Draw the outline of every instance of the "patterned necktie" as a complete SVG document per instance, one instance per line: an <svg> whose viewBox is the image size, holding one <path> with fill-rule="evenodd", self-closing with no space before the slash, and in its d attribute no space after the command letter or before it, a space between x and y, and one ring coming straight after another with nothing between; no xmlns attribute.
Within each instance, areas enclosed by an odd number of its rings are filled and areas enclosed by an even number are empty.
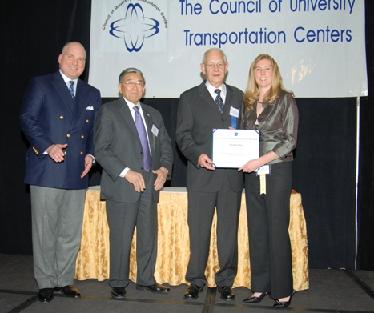
<svg viewBox="0 0 374 313"><path fill-rule="evenodd" d="M221 91L220 89L216 89L215 92L217 96L216 96L215 100L214 100L217 105L220 112L222 115L223 111L224 105L222 97L220 95Z"/></svg>
<svg viewBox="0 0 374 313"><path fill-rule="evenodd" d="M143 119L139 111L139 106L134 106L135 116L135 125L138 132L139 138L142 146L143 158L143 168L146 172L151 170L151 156L149 148L146 130L144 124Z"/></svg>
<svg viewBox="0 0 374 313"><path fill-rule="evenodd" d="M74 94L74 81L72 80L70 81L69 82L69 91L72 98L74 99L75 95Z"/></svg>

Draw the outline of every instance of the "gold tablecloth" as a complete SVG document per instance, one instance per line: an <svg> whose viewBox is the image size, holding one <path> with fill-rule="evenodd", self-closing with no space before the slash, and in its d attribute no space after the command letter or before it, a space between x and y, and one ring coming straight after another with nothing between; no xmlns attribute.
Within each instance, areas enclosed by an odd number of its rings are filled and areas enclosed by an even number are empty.
<svg viewBox="0 0 374 313"><path fill-rule="evenodd" d="M166 283L172 285L178 285L186 282L185 277L189 256L189 238L187 220L187 196L185 188L165 188L160 194L160 201L158 207L158 251L156 265L155 278L158 283ZM84 212L82 232L82 241L76 264L76 279L97 279L101 281L109 278L109 232L105 202L100 201L100 192L97 188L87 190ZM308 268L308 254L307 233L300 193L292 192L290 200L290 217L289 232L292 249L293 288L297 291L309 289ZM243 193L239 221L238 246L238 272L233 287L245 287L250 288L250 267L245 197ZM216 216L214 216L212 225L210 254L206 271L207 283L209 287L215 286L214 275L218 268L218 259L216 245ZM130 274L130 279L136 282L136 274L135 239L132 243Z"/></svg>

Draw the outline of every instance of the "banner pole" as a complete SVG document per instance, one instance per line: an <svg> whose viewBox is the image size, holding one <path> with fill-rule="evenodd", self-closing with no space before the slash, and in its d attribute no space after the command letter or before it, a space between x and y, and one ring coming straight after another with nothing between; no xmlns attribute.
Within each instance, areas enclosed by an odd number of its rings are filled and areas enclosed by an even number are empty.
<svg viewBox="0 0 374 313"><path fill-rule="evenodd" d="M358 244L358 231L359 233L358 224L358 188L359 166L359 160L360 152L359 154L360 136L360 96L356 97L356 164L355 175L356 173L355 182L355 200L356 198L355 205L355 270L357 270L357 264Z"/></svg>

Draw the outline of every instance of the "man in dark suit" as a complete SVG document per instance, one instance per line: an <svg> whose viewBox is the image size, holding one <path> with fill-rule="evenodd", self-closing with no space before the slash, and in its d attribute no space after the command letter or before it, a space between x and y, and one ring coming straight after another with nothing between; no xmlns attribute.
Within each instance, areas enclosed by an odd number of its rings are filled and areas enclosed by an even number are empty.
<svg viewBox="0 0 374 313"><path fill-rule="evenodd" d="M111 295L113 299L118 300L124 299L129 281L129 261L131 242L135 226L137 230L137 241L136 245L137 259L137 288L159 293L167 293L169 288L156 284L154 276L157 247L157 207L159 191L163 186L171 169L173 158L170 140L160 113L151 107L140 102L145 90L145 80L142 72L135 68L127 68L119 76L119 91L122 96L118 99L103 106L98 116L95 128L95 156L103 168L101 183L101 193L107 204L108 222L110 230L110 277Z"/></svg>
<svg viewBox="0 0 374 313"><path fill-rule="evenodd" d="M74 277L76 256L80 243L85 191L88 185L87 175L94 161L93 134L93 123L101 102L100 92L96 89L78 78L85 68L86 54L84 47L78 42L69 42L63 48L61 53L58 57L59 71L51 74L33 78L27 90L20 116L21 127L30 144L26 157L26 168L25 183L30 184L31 207L32 213L32 229L34 264L34 273L39 289L38 297L41 302L50 302L53 298L54 291L58 291L67 296L78 298L80 294L79 290L72 286Z"/></svg>
<svg viewBox="0 0 374 313"><path fill-rule="evenodd" d="M191 254L186 275L186 279L191 283L185 295L185 299L196 299L206 283L205 272L209 250L211 226L214 210L217 212L217 239L219 263L220 268L216 274L215 279L221 298L225 300L231 300L235 297L231 289L237 270L237 242L238 216L243 185L242 174L235 169L215 168L211 159L212 141L212 129L226 129L230 127L236 128L242 111L243 93L238 89L224 83L227 73L227 58L221 49L213 48L205 52L201 66L202 75L206 79L203 83L184 92L180 97L177 119L176 140L180 150L187 159L188 224L189 228Z"/></svg>

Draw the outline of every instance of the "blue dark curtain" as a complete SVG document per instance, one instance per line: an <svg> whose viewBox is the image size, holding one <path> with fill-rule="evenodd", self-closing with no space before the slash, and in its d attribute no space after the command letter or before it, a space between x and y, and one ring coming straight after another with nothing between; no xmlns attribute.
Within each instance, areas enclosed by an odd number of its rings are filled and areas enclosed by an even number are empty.
<svg viewBox="0 0 374 313"><path fill-rule="evenodd" d="M0 252L16 254L31 253L31 234L30 211L28 187L23 184L24 162L26 143L20 132L18 125L18 115L24 91L28 82L32 76L52 72L57 70L57 58L65 41L81 41L89 51L90 1L82 0L69 0L43 1L37 0L20 2L16 1L2 1L0 5L1 36L2 44L0 63L2 82L1 86L2 102L0 107L2 119L0 134L1 138L0 185L1 194L0 201ZM83 78L87 77L85 72Z"/></svg>
<svg viewBox="0 0 374 313"><path fill-rule="evenodd" d="M374 5L374 1L365 1L366 43L367 64L369 91L369 97L362 99L361 106L360 157L359 169L358 196L358 243L357 264L359 269L370 270L374 270L374 250L372 246L372 241L374 237L374 99L373 95L374 81L374 24L373 19Z"/></svg>

